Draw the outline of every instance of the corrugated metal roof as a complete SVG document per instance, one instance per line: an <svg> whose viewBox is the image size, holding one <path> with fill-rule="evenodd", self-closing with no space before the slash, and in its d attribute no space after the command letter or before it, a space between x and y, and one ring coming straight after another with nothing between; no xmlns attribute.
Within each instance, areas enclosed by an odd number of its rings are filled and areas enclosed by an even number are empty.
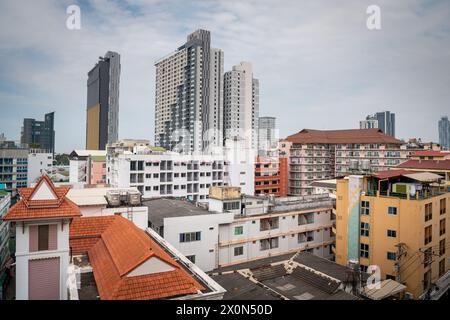
<svg viewBox="0 0 450 320"><path fill-rule="evenodd" d="M406 286L400 283L390 279L386 279L388 280L383 280L379 289L373 288L374 289L365 288L364 292L366 296L374 300L381 300L399 293L405 290L406 290Z"/></svg>

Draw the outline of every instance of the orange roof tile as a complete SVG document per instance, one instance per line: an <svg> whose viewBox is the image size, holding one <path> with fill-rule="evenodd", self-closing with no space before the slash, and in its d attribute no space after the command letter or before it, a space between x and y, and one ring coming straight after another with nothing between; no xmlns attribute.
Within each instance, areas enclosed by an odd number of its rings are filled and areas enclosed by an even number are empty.
<svg viewBox="0 0 450 320"><path fill-rule="evenodd" d="M27 220L49 218L72 218L81 216L81 214L78 206L66 197L69 188L65 187L56 188L53 183L47 176L43 175L34 188L22 188L18 190L21 197L21 200L11 207L6 216L4 216L3 220L8 221ZM57 199L45 200L33 200L32 197L34 193L42 183L46 183L54 193Z"/></svg>
<svg viewBox="0 0 450 320"><path fill-rule="evenodd" d="M348 143L363 144L378 144L382 143L397 144L403 144L403 142L391 136L385 134L379 129L360 129L338 130L320 130L304 129L297 133L289 136L285 139L293 143L310 144L344 144Z"/></svg>
<svg viewBox="0 0 450 320"><path fill-rule="evenodd" d="M70 245L73 252L88 251L89 259L91 263L98 291L102 299L109 300L150 299L162 299L189 294L193 294L205 289L176 262L166 251L147 234L128 220L120 216L104 216L102 217L90 217L74 219L71 225L70 236ZM136 276L127 275L151 257L156 257L173 267L172 271Z"/></svg>

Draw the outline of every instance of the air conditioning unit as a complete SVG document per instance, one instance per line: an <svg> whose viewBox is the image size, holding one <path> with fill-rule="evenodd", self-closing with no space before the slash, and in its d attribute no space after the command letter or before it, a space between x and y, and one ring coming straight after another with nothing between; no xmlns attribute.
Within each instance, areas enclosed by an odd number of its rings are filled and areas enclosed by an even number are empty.
<svg viewBox="0 0 450 320"><path fill-rule="evenodd" d="M119 206L121 202L120 199L120 192L116 191L109 191L106 193L106 197L108 202L111 206Z"/></svg>
<svg viewBox="0 0 450 320"><path fill-rule="evenodd" d="M131 205L140 205L141 203L141 193L138 191L132 191L128 192L128 203Z"/></svg>

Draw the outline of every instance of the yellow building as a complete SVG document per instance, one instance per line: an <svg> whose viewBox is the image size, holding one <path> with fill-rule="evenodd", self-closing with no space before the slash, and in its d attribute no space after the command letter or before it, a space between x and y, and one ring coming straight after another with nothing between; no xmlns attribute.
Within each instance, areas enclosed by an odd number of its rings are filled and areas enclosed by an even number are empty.
<svg viewBox="0 0 450 320"><path fill-rule="evenodd" d="M337 180L336 227L336 262L342 265L358 263L363 271L374 265L380 268L382 279L393 279L406 285L406 292L412 294L413 299L426 298L437 298L450 287L449 258L449 238L446 232L449 228L449 215L450 195L440 182L441 177L432 173L420 173L403 170L392 170L377 173L371 176L350 176ZM435 285L440 286L437 291Z"/></svg>

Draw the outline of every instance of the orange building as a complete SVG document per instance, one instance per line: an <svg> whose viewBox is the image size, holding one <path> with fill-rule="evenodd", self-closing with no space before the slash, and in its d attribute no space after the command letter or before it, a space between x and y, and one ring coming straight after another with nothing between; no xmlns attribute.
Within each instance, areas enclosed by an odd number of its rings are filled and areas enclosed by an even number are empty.
<svg viewBox="0 0 450 320"><path fill-rule="evenodd" d="M288 171L288 157L280 157L258 156L255 163L255 195L267 194L272 194L278 197L282 197L287 196L288 186L288 181L287 177Z"/></svg>

